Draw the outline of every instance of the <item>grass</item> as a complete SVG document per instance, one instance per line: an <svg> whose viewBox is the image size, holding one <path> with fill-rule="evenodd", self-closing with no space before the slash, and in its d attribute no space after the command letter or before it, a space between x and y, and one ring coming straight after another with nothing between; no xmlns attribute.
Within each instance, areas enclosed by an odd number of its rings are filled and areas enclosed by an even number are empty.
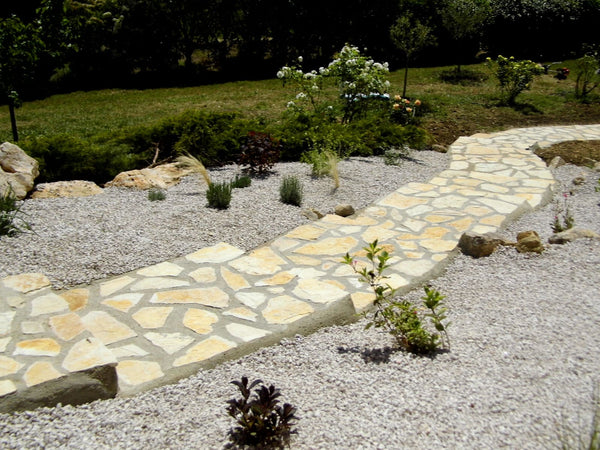
<svg viewBox="0 0 600 450"><path fill-rule="evenodd" d="M237 111L248 117L261 117L269 121L277 121L295 92L276 79L256 81L244 81L192 87L143 90L128 90L114 89L57 95L41 100L25 103L16 113L21 138L56 135L62 133L83 138L114 132L122 128L143 124L147 125L189 109L197 109L219 112ZM551 75L544 75L535 81L530 91L526 91L518 97L516 107L501 107L497 105L495 80L492 76L480 83L454 84L442 82L439 75L453 67L421 68L409 69L407 97L422 99L425 113L421 124L432 135L434 143L448 145L461 135L519 127L555 124L571 124L600 123L600 103L597 93L587 105L574 99L575 66L567 60L563 65L572 69L568 80L558 81ZM7 107L0 107L0 142L10 141L12 137ZM390 73L391 94L400 93L403 81L403 69ZM465 66L468 70L490 74L484 64Z"/></svg>

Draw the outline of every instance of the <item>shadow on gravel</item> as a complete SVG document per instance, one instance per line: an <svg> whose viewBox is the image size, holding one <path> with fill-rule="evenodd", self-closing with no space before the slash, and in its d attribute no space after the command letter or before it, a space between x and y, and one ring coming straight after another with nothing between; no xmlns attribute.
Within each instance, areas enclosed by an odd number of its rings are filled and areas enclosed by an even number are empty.
<svg viewBox="0 0 600 450"><path fill-rule="evenodd" d="M386 346L382 348L374 348L376 349L365 348L361 349L357 347L352 347L348 348L339 346L337 350L341 354L345 354L350 353L359 354L365 363L372 363L377 364L388 363L392 354L401 350L399 349Z"/></svg>

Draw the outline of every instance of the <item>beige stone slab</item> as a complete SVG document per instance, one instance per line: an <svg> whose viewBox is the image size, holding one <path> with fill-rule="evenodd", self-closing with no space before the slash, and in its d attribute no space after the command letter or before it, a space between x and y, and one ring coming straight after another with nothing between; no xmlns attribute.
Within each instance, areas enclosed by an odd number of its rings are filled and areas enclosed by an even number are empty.
<svg viewBox="0 0 600 450"><path fill-rule="evenodd" d="M136 357L140 357L148 355L149 353L135 344L128 344L123 346L111 348L111 351L116 358L120 359L125 358Z"/></svg>
<svg viewBox="0 0 600 450"><path fill-rule="evenodd" d="M364 310L372 305L376 297L373 292L356 292L351 295L351 299L354 307L357 312L363 311Z"/></svg>
<svg viewBox="0 0 600 450"><path fill-rule="evenodd" d="M11 337L3 337L5 338L0 338L0 353L1 353L5 352L8 345L12 339Z"/></svg>
<svg viewBox="0 0 600 450"><path fill-rule="evenodd" d="M287 295L283 295L270 299L266 307L262 312L263 316L268 323L275 324L288 324L298 320L314 312L314 309L307 303L293 298Z"/></svg>
<svg viewBox="0 0 600 450"><path fill-rule="evenodd" d="M33 317L43 315L51 314L68 310L70 305L59 295L52 293L48 294L34 298L31 302L31 316Z"/></svg>
<svg viewBox="0 0 600 450"><path fill-rule="evenodd" d="M195 263L205 263L216 264L226 262L236 258L244 254L243 250L223 242L221 242L213 246L204 248L186 256L186 259Z"/></svg>
<svg viewBox="0 0 600 450"><path fill-rule="evenodd" d="M183 319L183 325L188 328L199 334L207 334L213 331L212 325L220 320L215 313L193 308L189 308L186 312Z"/></svg>
<svg viewBox="0 0 600 450"><path fill-rule="evenodd" d="M226 325L226 330L233 336L245 342L249 342L266 336L272 333L270 331L235 323Z"/></svg>
<svg viewBox="0 0 600 450"><path fill-rule="evenodd" d="M316 258L312 258L307 256L295 255L289 255L287 256L290 261L296 265L303 266L316 266L320 264L321 260Z"/></svg>
<svg viewBox="0 0 600 450"><path fill-rule="evenodd" d="M296 287L293 291L294 295L302 299L309 300L316 303L330 303L341 299L350 294L339 283L332 280L304 279L300 279Z"/></svg>
<svg viewBox="0 0 600 450"><path fill-rule="evenodd" d="M66 314L54 316L49 319L49 325L53 332L62 340L69 341L76 337L85 330L85 328L80 318L77 314L71 312Z"/></svg>
<svg viewBox="0 0 600 450"><path fill-rule="evenodd" d="M21 330L23 334L30 335L35 334L39 334L44 332L44 327L42 323L38 321L24 321L22 322L21 323Z"/></svg>
<svg viewBox="0 0 600 450"><path fill-rule="evenodd" d="M164 375L159 364L151 361L127 360L123 360L117 364L116 369L119 381L127 384L133 386L139 385L163 377Z"/></svg>
<svg viewBox="0 0 600 450"><path fill-rule="evenodd" d="M245 307L238 307L224 312L223 315L226 315L253 322L256 322L257 313Z"/></svg>
<svg viewBox="0 0 600 450"><path fill-rule="evenodd" d="M270 261L256 257L250 256L244 256L242 257L230 262L230 266L241 272L251 275L271 275L281 270L282 269L281 265L278 265Z"/></svg>
<svg viewBox="0 0 600 450"><path fill-rule="evenodd" d="M511 214L518 208L515 204L506 202L504 201L486 198L479 199L479 201L490 208L499 213L504 215Z"/></svg>
<svg viewBox="0 0 600 450"><path fill-rule="evenodd" d="M65 375L60 372L49 362L41 361L37 361L30 366L26 371L23 378L27 386L30 387L44 382L62 377Z"/></svg>
<svg viewBox="0 0 600 450"><path fill-rule="evenodd" d="M81 318L83 324L88 331L96 338L105 345L107 345L137 336L137 334L130 328L113 317L109 314L103 311L92 311Z"/></svg>
<svg viewBox="0 0 600 450"><path fill-rule="evenodd" d="M0 336L6 335L10 333L12 328L12 323L16 313L15 311L5 311L0 313Z"/></svg>
<svg viewBox="0 0 600 450"><path fill-rule="evenodd" d="M24 365L16 360L9 357L4 356L0 355L0 377L2 376L11 375L17 373Z"/></svg>
<svg viewBox="0 0 600 450"><path fill-rule="evenodd" d="M237 299L242 303L250 308L254 309L258 307L265 302L267 298L266 295L260 292L240 292L235 294L236 299Z"/></svg>
<svg viewBox="0 0 600 450"><path fill-rule="evenodd" d="M43 288L51 286L51 282L44 274L38 273L26 273L24 274L8 276L1 279L0 282L6 287L21 293L27 293L42 289Z"/></svg>
<svg viewBox="0 0 600 450"><path fill-rule="evenodd" d="M173 307L143 307L131 316L142 328L149 329L153 329L162 327L173 310Z"/></svg>
<svg viewBox="0 0 600 450"><path fill-rule="evenodd" d="M221 275L223 279L232 290L237 291L248 288L252 285L241 275L233 272L224 267L221 267Z"/></svg>
<svg viewBox="0 0 600 450"><path fill-rule="evenodd" d="M318 239L326 230L322 228L313 225L307 224L309 225L303 225L296 228L284 236L292 239L313 240Z"/></svg>
<svg viewBox="0 0 600 450"><path fill-rule="evenodd" d="M490 225L496 228L500 228L506 219L506 216L502 215L494 215L492 216L487 217L480 219L480 223L484 225Z"/></svg>
<svg viewBox="0 0 600 450"><path fill-rule="evenodd" d="M214 268L210 267L202 267L190 272L189 276L193 278L196 282L200 283L204 283L208 284L216 281L217 277Z"/></svg>
<svg viewBox="0 0 600 450"><path fill-rule="evenodd" d="M377 239L381 242L384 242L398 235L398 232L390 229L379 226L374 226L366 229L361 236L363 240L367 242L371 242Z"/></svg>
<svg viewBox="0 0 600 450"><path fill-rule="evenodd" d="M297 267L290 270L291 274L301 279L310 278L319 278L325 275L327 273L316 269L312 267L305 268Z"/></svg>
<svg viewBox="0 0 600 450"><path fill-rule="evenodd" d="M105 297L111 295L125 287L135 281L135 279L129 276L123 276L105 282L100 284L100 296Z"/></svg>
<svg viewBox="0 0 600 450"><path fill-rule="evenodd" d="M328 214L321 219L321 223L328 224L336 225L359 226L364 226L377 225L378 221L370 217L364 216L360 216L355 218L343 217L333 214Z"/></svg>
<svg viewBox="0 0 600 450"><path fill-rule="evenodd" d="M450 222L447 225L462 233L463 232L467 231L472 225L474 223L474 219L471 217L466 217Z"/></svg>
<svg viewBox="0 0 600 450"><path fill-rule="evenodd" d="M8 380L0 380L0 397L13 393L17 391L17 389L15 385L12 381Z"/></svg>
<svg viewBox="0 0 600 450"><path fill-rule="evenodd" d="M85 288L77 288L66 291L60 294L63 299L67 302L71 311L75 312L85 308L87 305L89 298L89 290Z"/></svg>
<svg viewBox="0 0 600 450"><path fill-rule="evenodd" d="M397 272L410 277L420 277L432 270L435 265L433 261L425 259L418 260L411 260L403 261L391 267L390 269Z"/></svg>
<svg viewBox="0 0 600 450"><path fill-rule="evenodd" d="M151 290L171 289L179 287L185 287L189 286L189 282L179 279L174 278L156 277L152 277L143 279L137 282L130 287L130 290L134 291Z"/></svg>
<svg viewBox="0 0 600 450"><path fill-rule="evenodd" d="M335 255L343 255L348 252L351 252L353 248L358 245L358 241L354 238L350 236L337 238L327 238L317 242L308 244L293 251L300 254L317 256L322 255L332 256Z"/></svg>
<svg viewBox="0 0 600 450"><path fill-rule="evenodd" d="M138 275L149 277L157 277L178 276L183 270L183 268L173 263L169 262L163 262L137 271Z"/></svg>
<svg viewBox="0 0 600 450"><path fill-rule="evenodd" d="M255 286L269 286L284 285L296 278L296 275L290 272L286 271L282 271L269 278L263 279L255 283Z"/></svg>
<svg viewBox="0 0 600 450"><path fill-rule="evenodd" d="M481 206L468 206L464 208L464 212L469 215L480 217L487 215L493 212L493 210L489 208Z"/></svg>
<svg viewBox="0 0 600 450"><path fill-rule="evenodd" d="M237 347L235 343L217 336L212 336L189 349L184 356L176 359L173 364L174 368L192 363L201 362L223 353L231 349Z"/></svg>
<svg viewBox="0 0 600 450"><path fill-rule="evenodd" d="M118 310L122 312L127 312L133 307L137 305L142 298L143 298L144 294L140 293L126 293L109 298L101 302L101 303L114 309Z"/></svg>
<svg viewBox="0 0 600 450"><path fill-rule="evenodd" d="M284 252L298 245L299 245L299 241L294 240L292 239L288 239L284 237L281 237L274 240L271 245L274 249L275 248L281 252Z"/></svg>
<svg viewBox="0 0 600 450"><path fill-rule="evenodd" d="M392 207L400 209L407 209L418 205L422 205L428 202L428 199L403 195L396 192L394 192L378 202L377 204L381 206L385 206Z"/></svg>
<svg viewBox="0 0 600 450"><path fill-rule="evenodd" d="M217 308L224 308L228 306L229 302L229 296L223 291L216 287L211 287L207 288L201 288L160 292L155 293L150 299L150 303L179 304L196 304L214 307Z"/></svg>
<svg viewBox="0 0 600 450"><path fill-rule="evenodd" d="M104 346L100 340L94 337L90 337L83 339L72 346L62 363L63 368L70 372L75 372L89 369L89 368L107 365L115 365L117 361L113 353Z"/></svg>
<svg viewBox="0 0 600 450"><path fill-rule="evenodd" d="M447 252L451 251L455 249L457 245L457 240L450 240L432 239L424 240L419 242L420 246L434 252Z"/></svg>
<svg viewBox="0 0 600 450"><path fill-rule="evenodd" d="M194 342L193 338L178 332L171 333L149 332L144 334L144 337L150 341L154 345L162 349L168 354L172 355L182 349Z"/></svg>

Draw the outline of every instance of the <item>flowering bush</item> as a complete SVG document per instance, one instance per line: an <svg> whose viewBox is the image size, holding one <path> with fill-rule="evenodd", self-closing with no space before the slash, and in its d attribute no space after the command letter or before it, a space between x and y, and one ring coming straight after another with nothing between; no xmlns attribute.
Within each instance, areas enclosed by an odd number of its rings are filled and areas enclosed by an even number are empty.
<svg viewBox="0 0 600 450"><path fill-rule="evenodd" d="M419 99L418 99L411 103L409 99L402 98L400 95L396 95L392 104L391 109L391 119L393 122L405 125L413 122L415 118L417 112L422 103Z"/></svg>
<svg viewBox="0 0 600 450"><path fill-rule="evenodd" d="M303 72L301 68L284 66L277 72L277 77L285 83L291 83L301 90L293 100L288 103L288 108L298 112L303 112L308 108L319 115L334 120L340 110L342 123L347 123L367 112L373 104L377 105L383 100L387 102L389 97L386 92L390 85L386 77L389 72L388 63L379 63L368 57L362 55L357 46L345 45L328 66L307 72ZM339 92L340 108L332 104L321 100L324 88L329 84L337 86ZM299 58L299 64L303 59Z"/></svg>
<svg viewBox="0 0 600 450"><path fill-rule="evenodd" d="M503 104L513 105L517 96L524 90L530 89L531 84L536 76L541 75L544 71L543 67L529 60L516 61L513 57L507 58L499 55L495 62L491 58L487 58L487 63L494 73L499 82L501 98Z"/></svg>

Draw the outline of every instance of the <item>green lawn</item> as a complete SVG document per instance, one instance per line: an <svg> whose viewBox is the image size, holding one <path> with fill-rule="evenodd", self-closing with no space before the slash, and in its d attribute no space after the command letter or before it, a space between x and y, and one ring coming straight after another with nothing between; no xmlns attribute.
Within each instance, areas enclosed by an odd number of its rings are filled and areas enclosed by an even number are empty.
<svg viewBox="0 0 600 450"><path fill-rule="evenodd" d="M236 111L250 117L263 117L270 121L276 120L295 93L276 79L257 81L244 81L184 88L137 90L114 89L57 95L41 100L25 103L16 113L21 138L54 135L64 133L85 138L100 134L110 133L125 127L152 123L190 109L201 109L209 111ZM481 64L463 68L490 76L486 81L464 85L442 82L439 75L443 71L450 71L452 67L410 69L409 74L407 96L423 100L426 112L421 125L428 130L438 144L448 144L461 135L507 128L548 124L600 123L600 102L597 95L590 104L582 104L573 98L575 75L573 70L568 80L560 81L549 75L542 76L533 83L532 89L519 96L517 107L497 107L495 81L485 66ZM12 140L7 106L0 108L0 138L1 142ZM391 94L401 93L404 70L390 73Z"/></svg>

